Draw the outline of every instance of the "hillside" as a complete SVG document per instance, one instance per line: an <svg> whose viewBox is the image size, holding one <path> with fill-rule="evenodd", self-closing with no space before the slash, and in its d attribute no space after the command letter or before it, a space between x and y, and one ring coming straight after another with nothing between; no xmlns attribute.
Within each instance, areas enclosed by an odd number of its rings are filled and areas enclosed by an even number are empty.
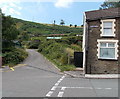
<svg viewBox="0 0 120 99"><path fill-rule="evenodd" d="M19 42L17 46L21 46L25 48L32 49L38 49L38 53L39 52L42 54L57 66L61 71L72 70L75 68L74 63L74 52L78 52L82 51L82 33L83 29L80 27L75 27L63 26L51 24L44 24L27 21L26 21L19 19L13 18L13 19L15 22L16 28L20 31L20 35L18 36L18 40ZM55 36L52 38L57 37L61 36L60 37L60 39L48 39L48 36Z"/></svg>
<svg viewBox="0 0 120 99"><path fill-rule="evenodd" d="M52 34L67 34L71 35L82 34L82 28L78 27L74 28L76 27L61 26L60 25L46 24L36 23L34 22L26 21L19 19L13 18L14 22L15 21L17 29L21 30L20 31L20 32L24 32L25 31L29 34L31 34L35 36L47 35Z"/></svg>

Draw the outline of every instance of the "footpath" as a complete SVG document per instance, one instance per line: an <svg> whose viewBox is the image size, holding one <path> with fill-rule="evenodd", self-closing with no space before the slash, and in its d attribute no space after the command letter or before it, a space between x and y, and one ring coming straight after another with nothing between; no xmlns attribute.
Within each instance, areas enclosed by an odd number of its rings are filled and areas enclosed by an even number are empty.
<svg viewBox="0 0 120 99"><path fill-rule="evenodd" d="M80 68L75 69L77 70L71 71L64 71L64 73L72 77L77 78L85 78L88 79L86 78L91 79L119 79L120 78L120 74L83 74L83 70Z"/></svg>

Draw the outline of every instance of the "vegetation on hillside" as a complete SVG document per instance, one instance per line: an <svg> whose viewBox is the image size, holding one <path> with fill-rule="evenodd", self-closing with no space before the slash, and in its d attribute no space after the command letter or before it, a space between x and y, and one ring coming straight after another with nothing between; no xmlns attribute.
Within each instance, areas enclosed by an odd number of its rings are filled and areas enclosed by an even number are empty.
<svg viewBox="0 0 120 99"><path fill-rule="evenodd" d="M14 22L13 18L9 17L11 16L5 16L1 11L2 23L2 55L3 59L2 63L3 65L7 65L12 66L17 64L23 61L27 56L27 54L24 49L16 48L15 43L17 40L18 36L20 33L16 27Z"/></svg>
<svg viewBox="0 0 120 99"><path fill-rule="evenodd" d="M61 25L56 25L54 20L54 24L44 24L32 22L26 21L19 19L14 18L14 21L16 24L17 29L20 31L20 34L18 38L22 45L27 47L28 48L32 49L36 49L46 57L60 68L61 71L69 70L73 70L75 68L74 63L74 52L77 51L82 51L82 47L81 49L82 43L82 36L78 36L81 35L82 35L82 31L83 31L82 27L77 27L77 25L73 26L75 27L69 26L64 26L64 22L65 21L61 20ZM63 37L60 39L47 39L47 37Z"/></svg>
<svg viewBox="0 0 120 99"><path fill-rule="evenodd" d="M63 44L61 44L55 41L50 40L45 42L41 42L41 45L40 43L38 51L48 58L50 60L55 64L56 64L57 67L62 71L69 70L73 70L75 68L74 63L73 64L71 60L71 63L68 62L68 60L70 60L70 57L68 57L69 52L68 54L65 50L67 47L67 45ZM73 58L71 59L72 60L73 60Z"/></svg>
<svg viewBox="0 0 120 99"><path fill-rule="evenodd" d="M8 64L12 65L17 64L22 61L27 57L27 53L22 49L19 49L18 47L34 49L39 49L37 50L41 53L55 64L61 69L61 71L69 70L73 70L75 68L74 64L74 60L73 56L75 51L82 51L82 47L81 49L82 43L82 37L78 35L82 35L82 27L78 27L77 24L75 27L69 26L64 26L63 22L65 21L61 20L61 25L56 25L54 21L54 24L44 24L27 21L15 18L11 18L10 16L4 16L3 20L4 22L6 18L8 23L3 22L8 28L3 30L3 36L8 36L9 40L8 39L3 39L3 43L7 42L10 40L11 42L11 45L10 43L2 44L6 47L3 48L4 62L4 64ZM60 39L54 39L48 40L47 37L63 37ZM15 27L10 30L6 30L10 28L8 27ZM11 31L9 36L7 35L8 31ZM10 36L11 37L11 41L10 39ZM7 26L8 25L10 26ZM8 44L8 47L7 45Z"/></svg>
<svg viewBox="0 0 120 99"><path fill-rule="evenodd" d="M61 71L72 70L75 68L74 63L74 52L78 51L76 52L82 51L81 44L83 42L79 42L78 40L82 40L82 37L72 36L68 37L64 37L61 39L57 39L59 40L52 39L48 40L46 37L33 37L31 42L29 42L27 46L30 48L38 48L38 52L42 53L42 54L55 64L56 64L56 65ZM39 48L38 46L39 44Z"/></svg>
<svg viewBox="0 0 120 99"><path fill-rule="evenodd" d="M44 24L38 23L27 21L26 21L19 19L14 18L14 20L16 24L17 29L19 29L19 31L23 32L27 32L31 37L35 36L33 37L48 36L50 34L67 34L71 35L82 34L82 28L76 27L77 28L67 26L63 26L52 24Z"/></svg>

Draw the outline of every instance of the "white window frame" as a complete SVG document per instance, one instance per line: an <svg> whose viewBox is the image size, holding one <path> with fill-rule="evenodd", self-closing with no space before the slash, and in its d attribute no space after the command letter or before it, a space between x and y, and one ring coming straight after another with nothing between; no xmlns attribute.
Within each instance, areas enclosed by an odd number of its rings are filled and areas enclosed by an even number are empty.
<svg viewBox="0 0 120 99"><path fill-rule="evenodd" d="M115 37L115 25L116 27L115 22L117 20L113 19L108 19L104 20L101 20L102 25L101 23L101 30L100 28L101 33L100 36L105 37ZM112 22L112 34L110 35L105 35L104 32L104 24L103 26L104 22Z"/></svg>
<svg viewBox="0 0 120 99"><path fill-rule="evenodd" d="M97 52L98 59L107 59L118 60L118 40L104 40L98 39L97 42L98 42L97 46L98 48L97 50L98 54ZM100 43L115 43L115 58L104 58L100 57L100 50L101 46L100 48Z"/></svg>

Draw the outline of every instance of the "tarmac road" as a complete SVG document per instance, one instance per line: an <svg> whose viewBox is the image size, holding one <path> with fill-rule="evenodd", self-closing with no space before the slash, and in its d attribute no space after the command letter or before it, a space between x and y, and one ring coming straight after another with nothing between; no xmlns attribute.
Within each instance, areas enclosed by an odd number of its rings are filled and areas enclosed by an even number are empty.
<svg viewBox="0 0 120 99"><path fill-rule="evenodd" d="M16 68L15 67L15 71L2 72L2 97L118 97L118 79L94 79L76 78L72 78L67 75L60 72L52 63L47 60L40 54L34 50L30 49L28 49L29 57L22 63L27 65L23 66L22 65Z"/></svg>

